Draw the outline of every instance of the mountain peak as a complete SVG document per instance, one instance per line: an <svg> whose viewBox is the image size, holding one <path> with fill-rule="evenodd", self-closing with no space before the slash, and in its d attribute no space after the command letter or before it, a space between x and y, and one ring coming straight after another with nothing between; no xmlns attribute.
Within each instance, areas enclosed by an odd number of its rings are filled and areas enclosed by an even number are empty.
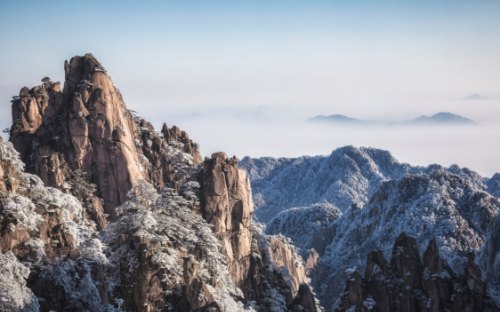
<svg viewBox="0 0 500 312"><path fill-rule="evenodd" d="M475 94L472 94L463 98L463 100L484 100L488 99L487 97L477 93L473 93Z"/></svg>
<svg viewBox="0 0 500 312"><path fill-rule="evenodd" d="M309 121L316 122L331 122L350 123L355 123L360 122L362 121L345 115L339 114L335 114L331 115L318 115L310 119Z"/></svg>
<svg viewBox="0 0 500 312"><path fill-rule="evenodd" d="M158 187L162 187L165 180L171 180L169 171L172 170L164 154L166 146L171 143L186 153L191 155L193 163L201 163L201 158L196 145L189 138L187 133L174 126L163 133L164 139L155 133L153 126L128 110L121 94L100 62L92 54L88 53L82 56L75 56L64 63L65 77L64 87L62 92L58 83L52 83L48 77L42 79L43 84L32 88L23 88L18 96L12 100L13 124L10 131L10 140L21 154L29 172L39 175L46 184L55 187L61 187L72 170L81 170L90 181L95 183L104 203L105 211L113 217L115 213L114 208L127 200L127 192L140 180L145 179ZM169 141L163 144L162 140Z"/></svg>
<svg viewBox="0 0 500 312"><path fill-rule="evenodd" d="M431 116L423 115L408 122L414 124L432 124L436 125L441 124L473 124L477 123L472 120L459 115L448 112L439 112Z"/></svg>

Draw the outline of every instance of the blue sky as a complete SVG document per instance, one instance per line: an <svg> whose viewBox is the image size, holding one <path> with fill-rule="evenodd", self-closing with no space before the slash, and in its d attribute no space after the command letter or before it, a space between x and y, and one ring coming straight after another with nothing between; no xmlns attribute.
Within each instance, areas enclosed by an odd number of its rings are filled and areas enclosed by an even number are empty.
<svg viewBox="0 0 500 312"><path fill-rule="evenodd" d="M3 128L10 118L10 98L24 85L31 86L39 83L40 78L48 76L55 80L63 80L63 62L72 56L92 52L104 65L123 94L128 106L158 123L163 120L178 123L189 131L200 134L199 141L207 153L217 149L231 150L231 140L213 143L214 133L205 136L207 126L189 118L193 113L210 118L220 115L246 119L250 116L265 116L264 120L304 120L315 114L345 114L360 118L381 118L404 119L445 110L462 114L486 124L498 124L500 91L500 1L165 1L0 1L0 124ZM482 93L491 99L488 104L474 105L458 101L471 93ZM292 154L326 152L341 143L332 142L322 150L305 146ZM269 154L255 139L255 149L236 149L234 153ZM416 162L443 161L439 156L444 152L436 152L431 159L409 159ZM482 166L487 160L464 161L465 165ZM252 126L245 130L242 125L239 134L249 137ZM488 159L488 169L476 169L490 173L495 165ZM370 140L359 144L380 144Z"/></svg>

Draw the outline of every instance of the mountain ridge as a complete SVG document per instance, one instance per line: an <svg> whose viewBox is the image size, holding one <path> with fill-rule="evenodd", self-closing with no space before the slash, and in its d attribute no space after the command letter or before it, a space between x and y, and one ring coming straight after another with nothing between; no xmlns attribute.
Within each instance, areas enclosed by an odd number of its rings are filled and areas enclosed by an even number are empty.
<svg viewBox="0 0 500 312"><path fill-rule="evenodd" d="M447 168L437 165L425 167L416 167L400 163L386 151L348 146L336 150L329 156L301 157L295 159L245 158L240 163L248 170L254 192L257 219L267 224L266 231L271 234L281 234L291 239L308 264L308 271L320 299L327 309L332 310L339 306L343 287L337 280L347 279L346 270L356 266L362 271L368 252L379 249L387 259L393 243L402 232L415 237L422 253L428 240L435 239L443 258L458 275L462 274L468 252L473 252L483 260L482 251L493 231L490 225L500 210L498 199L488 192L488 188L481 176L471 170L454 165ZM498 294L495 278L487 278L488 291L492 294ZM479 264L483 272L491 270L494 260L490 260L489 265ZM489 257L494 259L498 248L490 247ZM321 189L323 184L329 185L331 189ZM495 295L496 304L500 304L500 297Z"/></svg>
<svg viewBox="0 0 500 312"><path fill-rule="evenodd" d="M364 126L395 126L424 125L455 125L478 124L472 120L459 115L448 112L439 112L430 116L423 115L410 120L400 121L369 120L357 119L349 116L337 114L325 116L326 115L318 115L307 120L308 123L316 123L328 125L341 125Z"/></svg>
<svg viewBox="0 0 500 312"><path fill-rule="evenodd" d="M185 131L164 124L160 133L151 124L126 108L124 100L104 68L92 54L74 57L64 65L66 78L63 89L60 83L44 78L41 85L23 89L12 100L13 119L10 142L0 141L0 262L5 265L0 275L0 311L254 311L259 310L322 311L321 307L309 285L300 259L286 240L264 234L252 221L253 207L249 182L245 171L239 168L237 158L228 158L223 152L215 153L203 160L196 145Z"/></svg>

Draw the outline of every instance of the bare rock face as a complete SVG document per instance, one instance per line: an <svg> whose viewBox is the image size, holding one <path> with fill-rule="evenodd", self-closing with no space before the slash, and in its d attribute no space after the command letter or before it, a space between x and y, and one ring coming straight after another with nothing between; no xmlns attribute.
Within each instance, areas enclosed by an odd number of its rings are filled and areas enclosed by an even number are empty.
<svg viewBox="0 0 500 312"><path fill-rule="evenodd" d="M192 164L201 164L201 157L197 146L185 132L174 126L171 130L165 126L163 132L164 138L155 132L151 124L134 115L126 108L123 98L100 63L90 53L83 56L77 56L65 63L65 83L62 91L59 83L55 83L46 77L41 85L30 89L25 87L12 101L12 114L13 122L10 139L21 154L29 172L37 174L47 185L62 188L72 171L78 170L84 173L89 182L96 184L98 197L102 198L105 213L114 218L114 208L127 200L126 194L138 180L145 179L160 189L167 183L176 183L174 163L169 157L169 145L173 145L175 149L179 147L192 157ZM96 197L88 206L100 226L104 226L102 208Z"/></svg>
<svg viewBox="0 0 500 312"><path fill-rule="evenodd" d="M380 251L376 251L369 254L364 279L356 270L350 273L338 311L367 311L372 310L383 311L498 311L486 292L479 268L474 261L474 257L470 256L463 276L456 275L439 256L439 251L435 240L430 241L424 253L423 263L419 254L416 240L402 233L397 239L394 245L392 254L391 265L388 266Z"/></svg>
<svg viewBox="0 0 500 312"><path fill-rule="evenodd" d="M250 266L251 243L252 239L250 227L253 209L250 185L245 171L238 168L236 158L228 159L224 153L214 153L211 158L204 163L202 178L202 213L204 218L215 226L215 233L220 240L225 250L227 257L229 271L238 286L242 286L247 276Z"/></svg>
<svg viewBox="0 0 500 312"><path fill-rule="evenodd" d="M285 277L289 282L292 291L292 295L296 296L299 290L300 284L308 284L308 278L306 277L305 268L296 253L292 245L287 242L283 236L271 236L269 242L269 253L275 265L279 268L286 272Z"/></svg>
<svg viewBox="0 0 500 312"><path fill-rule="evenodd" d="M259 306L265 310L319 311L320 307L311 289L299 291L301 285L308 282L302 262L292 246L286 242L283 237L267 236L252 228L251 219L253 208L250 185L245 171L237 167L238 161L235 157L229 159L223 152L212 154L211 159L206 159L203 165L203 170L199 178L201 186L201 211L204 219L214 225L215 234L219 240L227 260L229 273L236 285L241 288L246 299L256 301Z"/></svg>
<svg viewBox="0 0 500 312"><path fill-rule="evenodd" d="M120 94L99 62L90 53L82 57L73 57L65 66L66 81L62 93L59 84L46 79L42 85L31 89L23 88L20 93L20 98L13 99L13 125L11 129L11 140L16 148L21 153L29 171L38 174L46 184L57 187L62 187L69 170L80 170L86 173L89 179L97 185L100 195L103 199L106 212L113 215L113 208L124 201L127 193L135 182L144 176L139 166L137 153L134 147L134 124Z"/></svg>
<svg viewBox="0 0 500 312"><path fill-rule="evenodd" d="M296 297L293 302L291 311L301 311L316 312L322 310L318 305L317 301L314 294L312 292L310 287L306 284L301 284L299 288L298 293Z"/></svg>
<svg viewBox="0 0 500 312"><path fill-rule="evenodd" d="M306 276L310 276L312 273L316 268L318 264L320 257L319 253L313 248L311 248L308 252L306 259L305 269L306 271Z"/></svg>
<svg viewBox="0 0 500 312"><path fill-rule="evenodd" d="M135 115L133 118L136 126L135 140L137 149L139 153L139 160L146 173L146 180L158 189L162 189L165 185L179 191L182 184L191 178L193 172L193 168L197 169L202 160L196 143L193 143L185 131L181 131L178 127L174 126L170 128L165 124L163 124L161 135L156 131L151 123Z"/></svg>

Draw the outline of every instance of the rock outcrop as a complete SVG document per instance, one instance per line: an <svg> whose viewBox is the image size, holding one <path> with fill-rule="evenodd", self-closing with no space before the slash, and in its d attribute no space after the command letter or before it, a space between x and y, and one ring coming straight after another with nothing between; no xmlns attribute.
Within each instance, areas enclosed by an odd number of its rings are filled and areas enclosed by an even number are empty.
<svg viewBox="0 0 500 312"><path fill-rule="evenodd" d="M285 311L320 311L321 307L307 282L302 264L293 247L282 238L267 236L254 229L252 222L253 206L250 185L245 171L237 167L238 160L219 152L203 162L197 146L185 131L164 125L160 134L151 124L126 108L123 99L100 63L91 54L75 57L65 64L66 81L63 88L46 77L40 86L22 89L19 97L12 98L13 124L11 131L11 143L0 141L0 261L3 266L0 272L0 310L19 311Z"/></svg>
<svg viewBox="0 0 500 312"><path fill-rule="evenodd" d="M16 148L21 153L29 171L37 174L46 184L61 188L69 170L80 170L86 173L91 181L98 186L99 194L103 199L107 213L113 214L113 208L126 200L126 194L133 184L143 176L138 164L138 157L134 147L134 125L121 96L102 66L92 55L88 54L82 57L75 57L65 64L65 83L62 92L59 84L46 79L42 84L31 89L23 88L20 93L20 99L13 100L13 125L11 129L11 140Z"/></svg>
<svg viewBox="0 0 500 312"><path fill-rule="evenodd" d="M181 142L183 149L193 156L193 161L198 164L201 160L196 144L189 139L186 133L175 127L164 133L166 138L150 137L151 127L140 120L135 119L127 108L119 91L113 84L102 65L90 53L83 56L77 56L65 63L65 81L63 91L60 85L45 77L42 84L31 89L23 88L18 97L14 97L12 103L12 113L13 122L10 139L21 154L29 172L36 173L47 185L62 187L70 171L80 170L86 174L89 181L97 185L98 196L103 198L105 212L114 218L114 208L127 200L127 193L138 180L146 179L160 188L172 173L170 169L171 162L165 159L165 149L169 142ZM89 208L97 213L100 207ZM140 148L136 148L137 141L141 144ZM146 156L146 163L142 156Z"/></svg>
<svg viewBox="0 0 500 312"><path fill-rule="evenodd" d="M229 270L235 281L238 286L242 286L247 277L250 266L250 258L252 237L250 227L253 208L250 185L245 171L238 168L234 158L229 160L224 153L214 153L210 160L205 161L202 178L202 212L203 216L207 222L212 223L216 234L222 243L227 256Z"/></svg>
<svg viewBox="0 0 500 312"><path fill-rule="evenodd" d="M102 271L104 263L100 257L101 251L96 225L90 219L80 203L76 198L57 189L44 186L39 177L25 173L17 153L10 143L0 141L0 169L9 176L3 176L4 181L8 178L8 182L1 186L0 203L0 247L2 267L0 274L3 289L0 293L0 311L14 311L85 310L103 311L107 305L107 288ZM86 297L75 297L75 293ZM20 300L25 303L20 305Z"/></svg>
<svg viewBox="0 0 500 312"><path fill-rule="evenodd" d="M306 277L305 268L299 256L298 257L293 246L287 242L283 236L270 236L269 241L269 253L274 264L284 272L285 277L288 281L291 287L293 297L298 295L300 285L308 283L308 278Z"/></svg>
<svg viewBox="0 0 500 312"><path fill-rule="evenodd" d="M0 216L0 253L10 251L20 258L29 257L35 257L32 253L37 247L44 246L43 253L50 258L61 256L75 256L77 240L68 223L79 217L79 203L72 202L70 197L57 190L45 189L39 177L26 175L23 171L22 166L17 157L17 153L9 143L0 142L0 175L4 181L0 186L0 199L1 203Z"/></svg>
<svg viewBox="0 0 500 312"><path fill-rule="evenodd" d="M238 161L235 157L229 158L223 153L214 153L211 158L205 160L203 170L200 175L201 193L201 208L204 219L213 224L215 233L222 245L227 261L230 275L247 299L254 300L263 307L271 308L279 304L285 309L306 308L300 304L306 302L315 302L314 309L305 311L315 311L320 309L312 292L303 290L298 298L300 284L307 285L308 281L302 262L292 246L285 241L283 237L267 236L252 229L252 218L253 208L250 184L245 171L238 167Z"/></svg>
<svg viewBox="0 0 500 312"><path fill-rule="evenodd" d="M440 257L438 248L434 239L430 241L422 259L419 254L416 240L402 233L397 239L393 247L390 265L389 266L380 251L374 251L368 255L364 277L356 271L351 271L347 280L339 311L449 311L499 311L486 293L480 270L475 262L472 253L468 260L464 274L456 275Z"/></svg>

